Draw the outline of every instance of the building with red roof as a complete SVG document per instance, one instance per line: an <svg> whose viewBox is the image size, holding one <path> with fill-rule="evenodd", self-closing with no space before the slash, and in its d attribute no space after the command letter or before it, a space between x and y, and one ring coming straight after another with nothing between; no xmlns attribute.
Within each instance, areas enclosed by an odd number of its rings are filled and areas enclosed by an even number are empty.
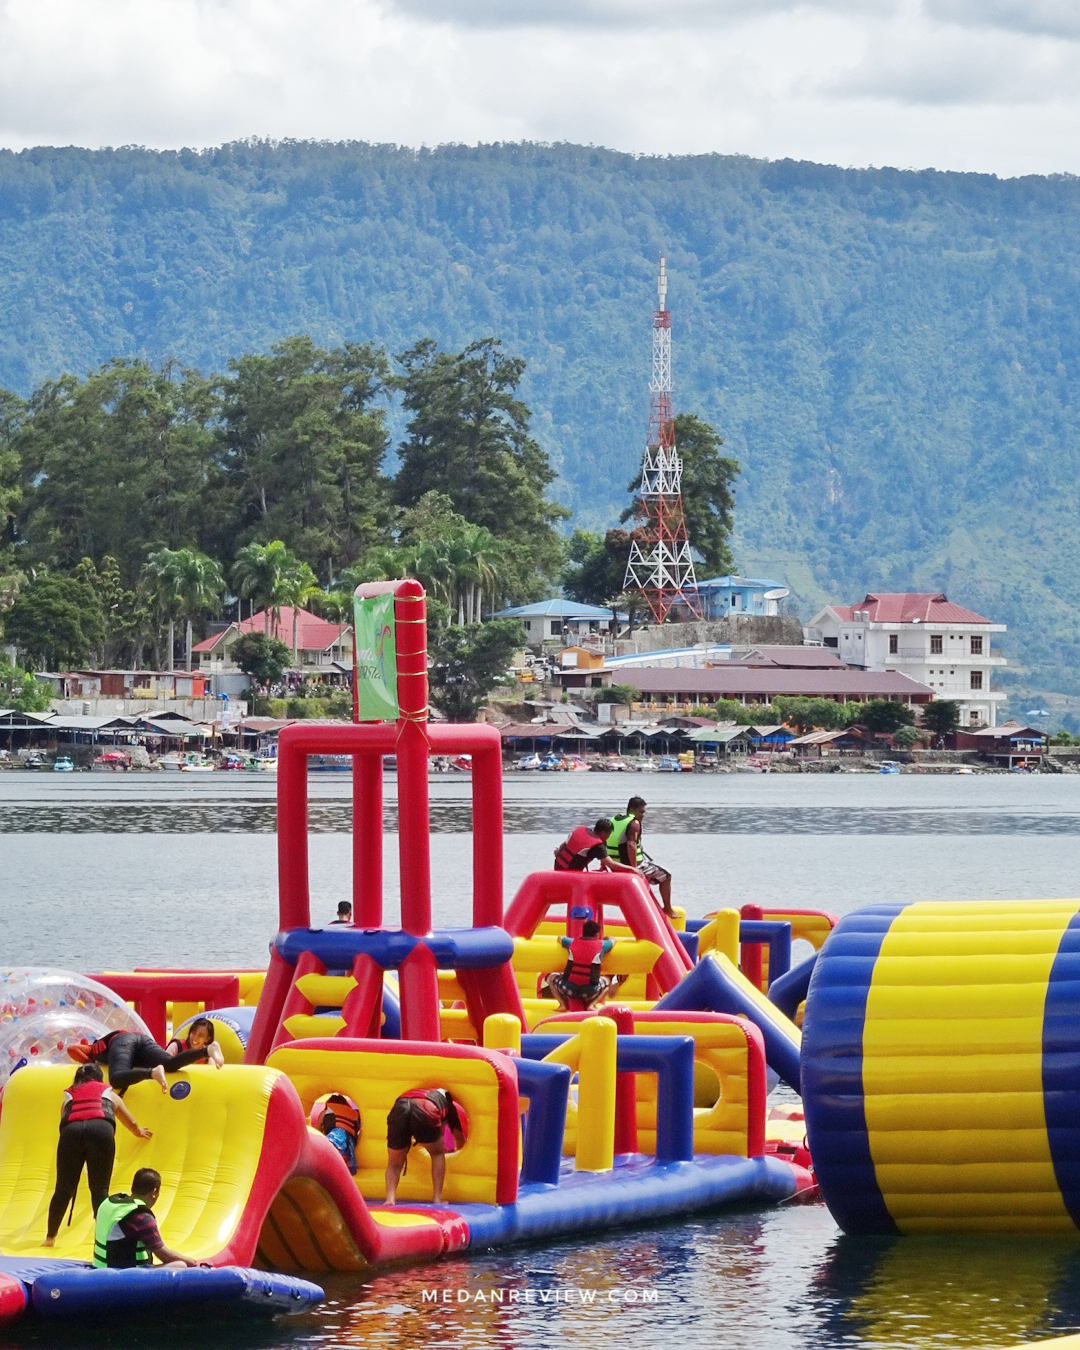
<svg viewBox="0 0 1080 1350"><path fill-rule="evenodd" d="M295 614L297 659L294 670L303 676L335 683L351 678L353 655L353 631L351 625L331 622L303 609L296 609ZM220 632L212 635L193 647L193 658L197 658L199 671L207 674L236 672L239 668L230 657L231 647L242 634L253 631L266 632L282 641L292 652L294 609L289 606L282 606L276 615L259 610L252 617L232 622Z"/></svg>
<svg viewBox="0 0 1080 1350"><path fill-rule="evenodd" d="M1005 658L991 650L991 634L1006 632L1006 627L949 600L943 592L927 593L870 593L853 605L828 605L810 620L809 636L834 649L846 665L868 671L901 673L933 690L934 698L959 703L962 727L995 726L997 706L1007 695L991 688L992 669L1006 666Z"/></svg>

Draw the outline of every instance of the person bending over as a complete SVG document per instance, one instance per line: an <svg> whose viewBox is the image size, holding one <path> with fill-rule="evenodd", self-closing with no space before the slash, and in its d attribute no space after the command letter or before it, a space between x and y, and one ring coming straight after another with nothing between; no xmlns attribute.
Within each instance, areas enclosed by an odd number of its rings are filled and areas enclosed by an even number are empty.
<svg viewBox="0 0 1080 1350"><path fill-rule="evenodd" d="M614 948L614 940L601 938L600 924L594 920L584 922L580 938L560 937L559 942L569 952L569 959L563 972L550 975L546 983L564 1011L568 1009L572 1000L579 1000L585 1010L603 1001L612 988L622 984L622 977L609 978L601 974L601 959Z"/></svg>
<svg viewBox="0 0 1080 1350"><path fill-rule="evenodd" d="M173 1055L162 1049L151 1036L127 1031L115 1031L87 1046L70 1046L68 1052L72 1058L88 1063L107 1062L110 1086L122 1094L133 1084L152 1079L159 1084L163 1093L168 1091L165 1075L197 1062L208 1061L220 1069L225 1062L219 1046L214 1042Z"/></svg>
<svg viewBox="0 0 1080 1350"><path fill-rule="evenodd" d="M664 913L671 919L676 918L671 902L671 874L648 858L641 847L642 825L647 803L639 796L634 796L628 801L626 814L615 817L612 830L606 842L609 859L617 859L638 871L650 885L658 888Z"/></svg>
<svg viewBox="0 0 1080 1350"><path fill-rule="evenodd" d="M465 1140L458 1111L449 1091L445 1089L416 1089L403 1094L395 1101L387 1118L387 1136L388 1162L385 1176L387 1205L395 1205L397 1187L413 1143L423 1146L430 1156L433 1186L433 1203L440 1204L445 1176L445 1147L443 1133L445 1127L449 1127L457 1149L463 1148Z"/></svg>
<svg viewBox="0 0 1080 1350"><path fill-rule="evenodd" d="M94 1215L108 1194L115 1154L115 1122L117 1117L138 1139L152 1138L151 1130L139 1126L122 1101L104 1081L103 1070L96 1064L84 1064L76 1070L72 1085L64 1092L56 1160L56 1186L48 1210L47 1233L42 1246L53 1247L67 1205L73 1204L84 1166L86 1170Z"/></svg>
<svg viewBox="0 0 1080 1350"><path fill-rule="evenodd" d="M622 864L616 856L612 856L607 842L613 830L613 823L609 818L599 818L591 829L584 825L578 826L564 842L555 850L554 870L582 871L587 870L592 862L597 862L602 870L635 872L636 868Z"/></svg>
<svg viewBox="0 0 1080 1350"><path fill-rule="evenodd" d="M152 1208L160 1194L161 1176L154 1168L140 1168L133 1176L130 1194L120 1193L109 1195L98 1208L95 1229L93 1266L118 1269L151 1267L155 1256L162 1265L172 1267L192 1267L200 1264L197 1260L167 1247L162 1238Z"/></svg>

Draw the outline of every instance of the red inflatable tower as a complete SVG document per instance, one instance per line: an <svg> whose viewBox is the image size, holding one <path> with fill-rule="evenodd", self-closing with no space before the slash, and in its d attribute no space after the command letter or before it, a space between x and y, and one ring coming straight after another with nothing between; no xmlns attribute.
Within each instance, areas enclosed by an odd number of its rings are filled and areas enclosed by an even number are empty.
<svg viewBox="0 0 1080 1350"><path fill-rule="evenodd" d="M511 962L514 943L503 927L501 739L494 727L428 723L425 595L418 580L363 584L355 593L354 725L294 724L281 730L278 758L278 846L280 931L272 946L270 966L247 1046L244 1062L261 1063L273 1047L291 1039L284 1025L290 1016L311 1006L297 986L304 975L347 971L356 983L341 1009L340 1037L378 1037L382 1020L384 971L396 970L400 988L402 1039L440 1041L439 969L453 970L465 994L471 1023L478 1030L491 1012L510 1012L525 1020ZM312 929L310 914L307 813L307 757L312 754L351 755L353 763L353 925ZM471 755L473 798L473 928L432 931L428 777L430 755ZM383 756L397 756L401 905L401 929L383 926Z"/></svg>

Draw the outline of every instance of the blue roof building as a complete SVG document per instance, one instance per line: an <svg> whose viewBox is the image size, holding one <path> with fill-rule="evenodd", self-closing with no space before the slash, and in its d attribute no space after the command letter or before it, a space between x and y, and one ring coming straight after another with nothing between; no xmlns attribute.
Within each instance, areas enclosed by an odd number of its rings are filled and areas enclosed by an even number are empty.
<svg viewBox="0 0 1080 1350"><path fill-rule="evenodd" d="M789 589L781 583L770 579L757 579L729 575L697 582L696 589L701 601L705 619L714 619L743 614L766 616L777 616L779 602L789 595Z"/></svg>
<svg viewBox="0 0 1080 1350"><path fill-rule="evenodd" d="M503 609L495 616L520 619L526 628L528 646L538 648L545 642L575 640L611 631L616 616L611 609L559 598Z"/></svg>

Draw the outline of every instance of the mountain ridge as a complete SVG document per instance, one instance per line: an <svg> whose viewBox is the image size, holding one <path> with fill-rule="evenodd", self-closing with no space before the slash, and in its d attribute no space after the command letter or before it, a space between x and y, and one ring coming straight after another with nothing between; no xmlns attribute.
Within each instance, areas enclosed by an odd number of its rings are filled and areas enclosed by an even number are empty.
<svg viewBox="0 0 1080 1350"><path fill-rule="evenodd" d="M1080 507L1080 179L1067 175L1010 178L929 170L858 169L722 155L650 157L580 146L521 144L415 150L358 143L242 142L206 151L48 149L0 153L0 384L25 395L41 380L127 354L177 360L207 370L298 330L323 343L372 338L397 353L426 335L453 349L492 333L529 362L522 393L534 411L534 432L560 473L559 496L575 509L575 524L601 529L617 520L644 441L657 252L667 254L677 408L710 420L744 468L737 485L735 553L742 570L786 580L805 619L826 599L849 603L871 590L938 589L1009 627L1004 643L1012 712L1038 697L1061 718L1080 712L1078 607L1067 582L1077 571L1076 517Z"/></svg>

